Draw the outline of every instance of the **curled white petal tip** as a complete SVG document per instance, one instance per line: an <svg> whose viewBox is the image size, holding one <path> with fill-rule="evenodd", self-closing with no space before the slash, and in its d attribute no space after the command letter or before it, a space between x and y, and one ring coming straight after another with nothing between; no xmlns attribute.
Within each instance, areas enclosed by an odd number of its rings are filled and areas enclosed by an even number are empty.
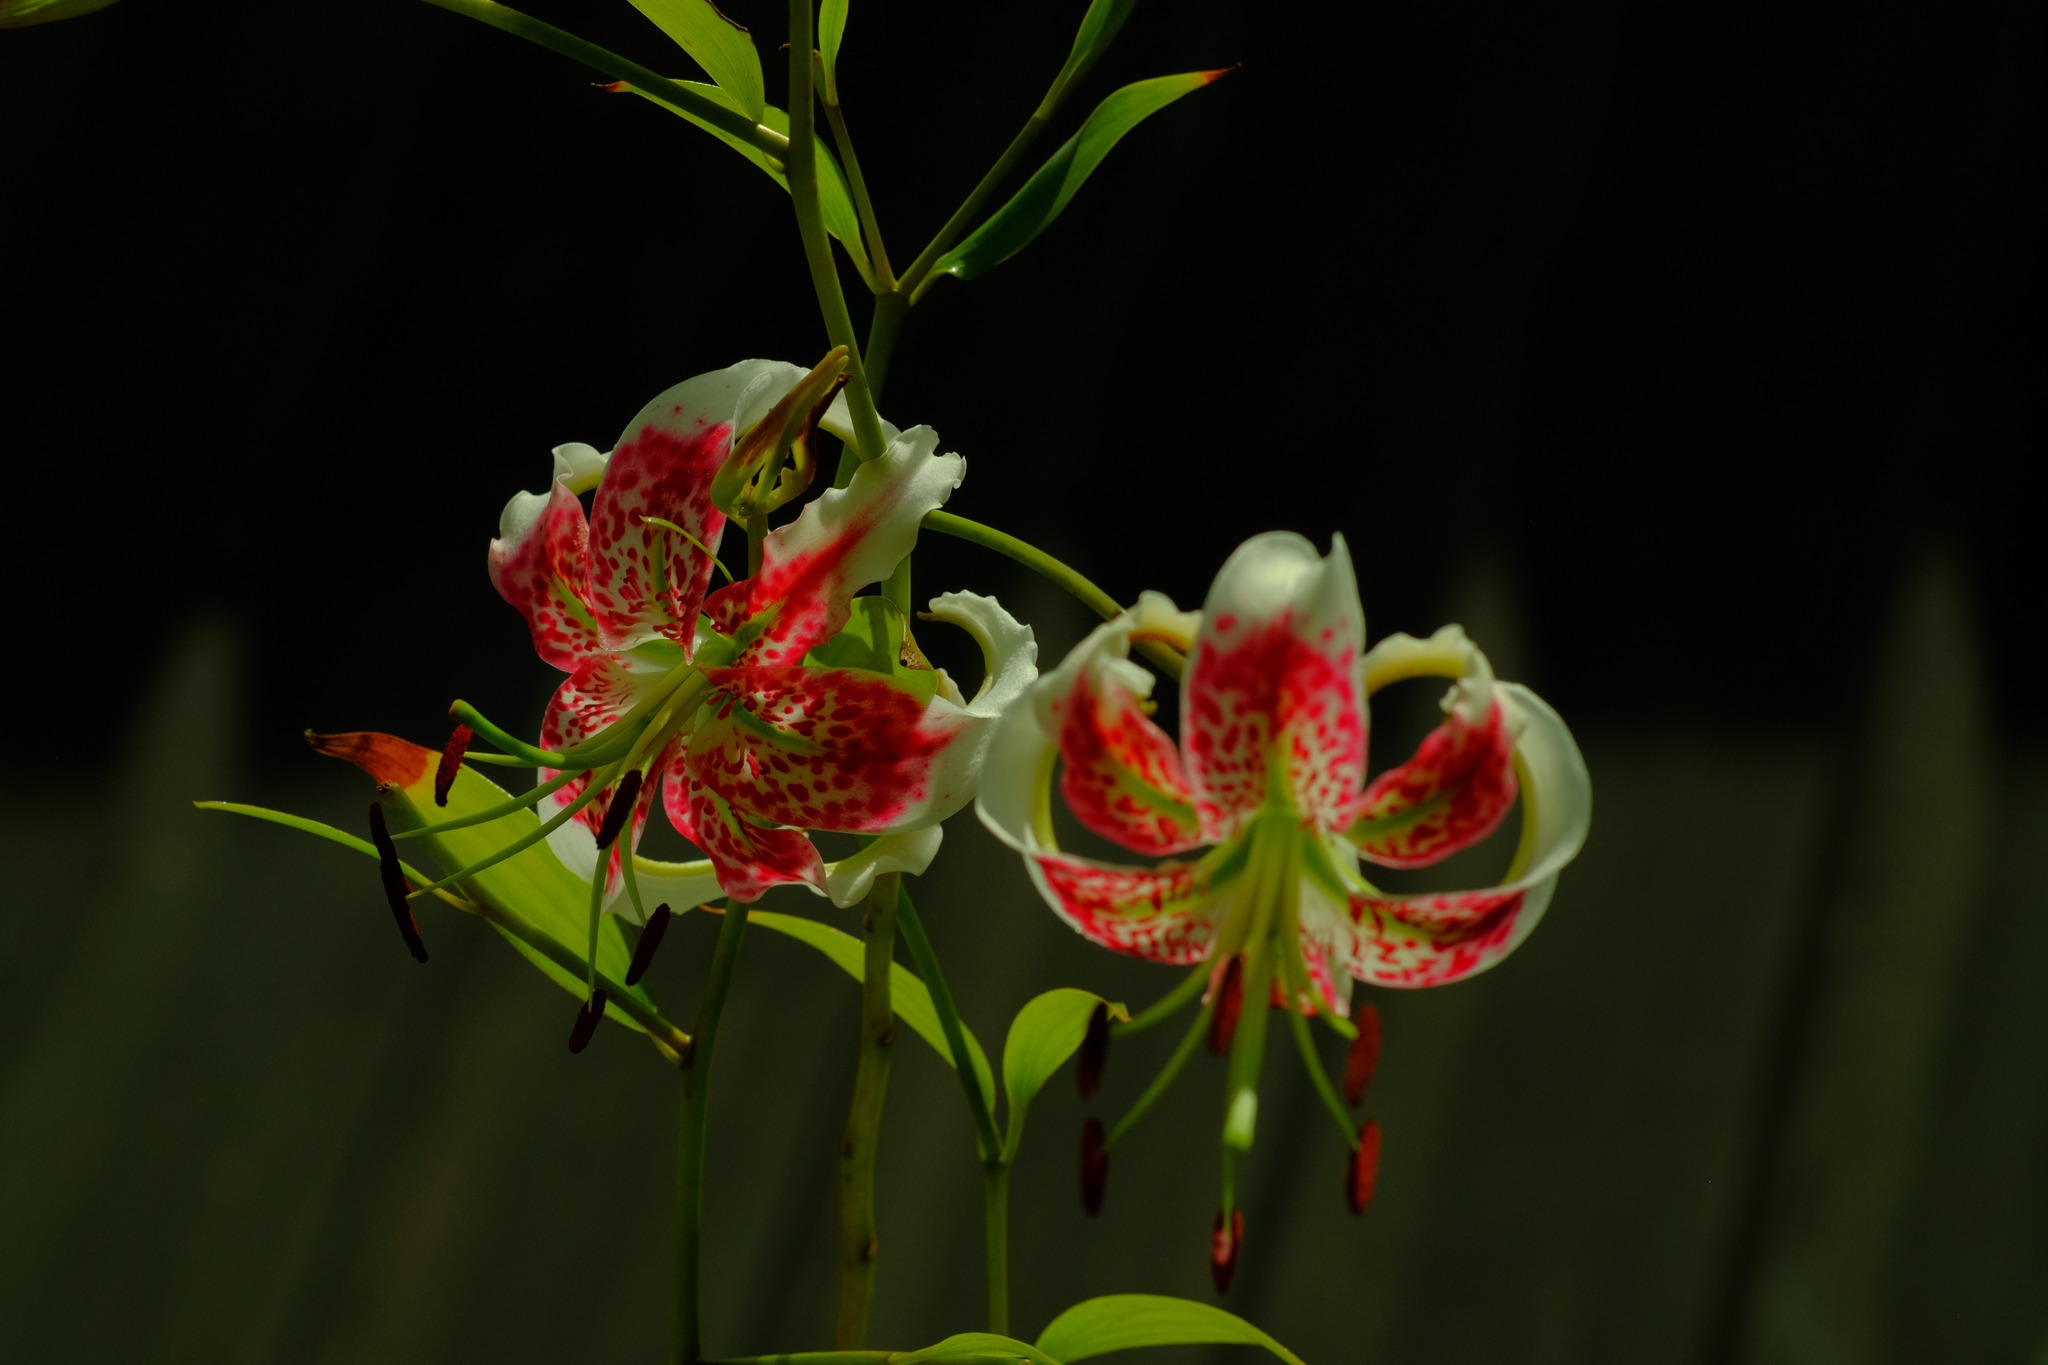
<svg viewBox="0 0 2048 1365"><path fill-rule="evenodd" d="M826 866L826 886L823 892L838 908L849 908L866 899L877 876L891 872L920 876L936 857L943 838L942 828L935 824L920 829L882 836L855 854Z"/></svg>
<svg viewBox="0 0 2048 1365"><path fill-rule="evenodd" d="M555 446L552 452L556 482L563 484L572 492L579 494L590 491L599 484L610 458L610 452L601 452L586 443L574 442Z"/></svg>

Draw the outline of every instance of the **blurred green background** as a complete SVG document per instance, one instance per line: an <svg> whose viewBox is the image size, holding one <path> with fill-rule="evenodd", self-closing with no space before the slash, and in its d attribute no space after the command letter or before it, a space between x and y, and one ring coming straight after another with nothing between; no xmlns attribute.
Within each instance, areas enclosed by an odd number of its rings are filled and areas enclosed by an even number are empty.
<svg viewBox="0 0 2048 1365"><path fill-rule="evenodd" d="M1124 597L1154 585L1193 605L1231 545L1271 525L1351 539L1374 635L1456 620L1574 723L1596 779L1594 836L1536 936L1500 970L1447 990L1376 996L1386 1021L1380 1194L1363 1220L1343 1209L1340 1147L1283 1045L1273 1044L1240 1279L1226 1302L1315 1362L2048 1362L2048 915L2039 881L2048 756L2030 668L2039 633L2038 515L2012 475L2041 446L2041 14L2035 5L1750 8L1701 16L1619 1L1556 7L1143 6L1079 105L1131 78L1242 61L1243 70L1138 130L1044 240L972 286L940 286L912 320L884 410L970 456L957 508L1042 541ZM299 729L382 728L437 742L449 698L532 717L554 682L481 572L498 507L567 439L603 443L662 385L747 355L822 351L785 206L758 172L642 101L601 95L560 59L423 7L129 4L0 39L1 448L17 472L9 545L18 725L7 749L0 965L0 1356L57 1361L656 1360L663 1340L675 1087L650 1048L616 1028L577 1058L561 1047L574 1005L478 926L427 909L425 971L395 941L369 863L285 832L190 811L193 797L250 799L356 827L366 784L299 746ZM802 947L755 934L730 1008L713 1102L706 1346L720 1354L817 1345L830 1330L834 1151L851 1077L855 988ZM1031 108L1081 12L856 4L841 82L896 254L910 256ZM1014 1193L1014 1320L1023 1335L1087 1294L1137 1290L1206 1297L1221 1068L1202 1060L1115 1157L1105 1213L1085 1220L1073 1186L1082 1105L1061 1077L1035 1106ZM909 1346L979 1324L979 1204L970 1125L946 1070L914 1040L900 1050L885 1136L878 1342ZM1177 978L1084 945L1038 904L1011 857L963 818L918 898L970 1021L990 1044L1029 995L1073 983L1142 1005ZM931 546L919 587L997 590L1057 657L1089 624L1069 601L962 546ZM534 10L679 75L660 35L624 4ZM711 935L697 916L675 927L651 981L672 1017L689 1019ZM1171 1044L1150 1034L1114 1051L1099 1114L1120 1114ZM772 68L779 6L739 4ZM801 895L777 907L853 921Z"/></svg>

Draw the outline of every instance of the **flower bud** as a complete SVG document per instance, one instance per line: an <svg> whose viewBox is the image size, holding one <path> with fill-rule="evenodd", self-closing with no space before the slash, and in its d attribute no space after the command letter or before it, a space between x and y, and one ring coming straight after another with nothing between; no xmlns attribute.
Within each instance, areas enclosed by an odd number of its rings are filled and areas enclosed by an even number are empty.
<svg viewBox="0 0 2048 1365"><path fill-rule="evenodd" d="M1104 1197L1109 1156L1105 1146L1104 1129L1099 1119L1091 1116L1084 1123L1080 1152L1080 1174L1083 1208L1091 1218L1099 1213Z"/></svg>
<svg viewBox="0 0 2048 1365"><path fill-rule="evenodd" d="M1380 1127L1376 1119L1367 1121L1360 1131L1357 1149L1348 1157L1346 1172L1346 1197L1352 1211L1357 1215L1365 1212L1374 1194L1381 1141Z"/></svg>
<svg viewBox="0 0 2048 1365"><path fill-rule="evenodd" d="M650 915L635 947L624 981L627 986L636 985L649 968L671 918L671 909L667 903L660 903Z"/></svg>
<svg viewBox="0 0 2048 1365"><path fill-rule="evenodd" d="M1078 1053L1076 1076L1080 1095L1084 1100L1093 1099L1099 1091L1110 1038L1110 1024L1107 1006L1099 1003L1091 1015L1085 1036Z"/></svg>
<svg viewBox="0 0 2048 1365"><path fill-rule="evenodd" d="M1376 1009L1368 1002L1354 1020L1357 1032L1347 1054L1344 1078L1344 1093L1348 1102L1355 1105L1362 1100L1375 1073L1381 1050L1381 1025Z"/></svg>
<svg viewBox="0 0 2048 1365"><path fill-rule="evenodd" d="M731 452L714 477L710 492L713 503L733 518L741 520L771 512L804 493L815 475L815 426L845 382L849 359L847 347L836 347L750 428L734 437Z"/></svg>
<svg viewBox="0 0 2048 1365"><path fill-rule="evenodd" d="M573 1054L582 1052L590 1041L605 1011L608 996L601 986L580 1007L568 1039L568 1049Z"/></svg>
<svg viewBox="0 0 2048 1365"><path fill-rule="evenodd" d="M1232 957L1225 967L1220 981L1216 988L1208 1040L1209 1049L1218 1054L1228 1052L1235 1034L1243 1004L1243 980L1244 956L1240 954Z"/></svg>
<svg viewBox="0 0 2048 1365"><path fill-rule="evenodd" d="M1210 1256L1213 1281L1219 1294L1227 1293L1233 1278L1243 1237L1244 1221L1241 1207L1230 1211L1227 1230L1224 1213L1219 1210L1212 1229Z"/></svg>

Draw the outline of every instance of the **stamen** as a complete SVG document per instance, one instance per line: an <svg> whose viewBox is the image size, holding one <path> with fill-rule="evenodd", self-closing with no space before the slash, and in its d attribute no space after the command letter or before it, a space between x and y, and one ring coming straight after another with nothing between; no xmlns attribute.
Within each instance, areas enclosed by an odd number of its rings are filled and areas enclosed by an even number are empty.
<svg viewBox="0 0 2048 1365"><path fill-rule="evenodd" d="M1349 1104L1356 1105L1361 1102L1375 1073L1381 1050L1381 1026L1376 1008L1368 1002L1354 1020L1357 1032L1347 1054L1344 1081L1344 1095Z"/></svg>
<svg viewBox="0 0 2048 1365"><path fill-rule="evenodd" d="M1084 1210L1091 1218L1099 1213L1104 1197L1109 1156L1105 1143L1103 1126L1097 1118L1090 1116L1084 1123L1080 1151L1080 1183Z"/></svg>
<svg viewBox="0 0 2048 1365"><path fill-rule="evenodd" d="M643 778L641 771L637 768L628 771L620 781L615 794L608 806L596 838L596 847L601 850L607 850L617 838L629 819L638 796Z"/></svg>
<svg viewBox="0 0 2048 1365"><path fill-rule="evenodd" d="M1219 1294L1227 1293L1233 1278L1244 1233L1244 1222L1241 1208L1233 1208L1229 1213L1227 1231L1225 1215L1220 1209L1213 1224L1210 1256L1213 1281Z"/></svg>
<svg viewBox="0 0 2048 1365"><path fill-rule="evenodd" d="M1098 1004L1091 1015L1086 1033L1078 1054L1076 1073L1080 1095L1085 1100L1094 1098L1099 1091L1110 1039L1110 1022L1106 1005Z"/></svg>
<svg viewBox="0 0 2048 1365"><path fill-rule="evenodd" d="M701 539L682 526L670 520L651 515L641 514L640 519L644 524L653 525L680 535L708 557L712 564L728 583L733 583L734 577L710 547Z"/></svg>
<svg viewBox="0 0 2048 1365"><path fill-rule="evenodd" d="M649 968L671 918L671 909L667 903L661 903L650 916L637 943L624 980L627 986L637 985Z"/></svg>
<svg viewBox="0 0 2048 1365"><path fill-rule="evenodd" d="M446 807L449 793L462 765L464 757L474 737L474 731L467 725L458 723L444 746L436 773L434 787L435 804L439 807Z"/></svg>
<svg viewBox="0 0 2048 1365"><path fill-rule="evenodd" d="M598 988L580 1007L568 1039L568 1050L574 1055L583 1051L590 1041L605 1011L607 996L603 988Z"/></svg>
<svg viewBox="0 0 2048 1365"><path fill-rule="evenodd" d="M1374 1195L1381 1142L1380 1126L1375 1118L1366 1122L1359 1132L1356 1150L1347 1158L1346 1177L1346 1197L1352 1211L1357 1215L1365 1212Z"/></svg>
<svg viewBox="0 0 2048 1365"><path fill-rule="evenodd" d="M1213 1052L1221 1054L1229 1051L1236 1032L1243 1004L1243 986L1244 954L1237 954L1227 964L1216 992L1215 1006L1210 1020L1209 1047Z"/></svg>
<svg viewBox="0 0 2048 1365"><path fill-rule="evenodd" d="M373 801L369 808L369 819L374 843L378 853L382 885L398 927L414 959L421 964L428 962L428 954L408 900L412 890L403 873L381 803Z"/></svg>

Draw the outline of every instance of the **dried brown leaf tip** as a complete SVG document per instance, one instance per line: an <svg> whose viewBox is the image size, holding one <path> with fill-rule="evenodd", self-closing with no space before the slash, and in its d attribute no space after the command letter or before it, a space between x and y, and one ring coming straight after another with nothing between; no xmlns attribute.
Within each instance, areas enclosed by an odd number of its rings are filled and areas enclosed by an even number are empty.
<svg viewBox="0 0 2048 1365"><path fill-rule="evenodd" d="M627 986L637 985L649 968L672 916L670 905L661 902L650 915L637 943L624 980Z"/></svg>
<svg viewBox="0 0 2048 1365"><path fill-rule="evenodd" d="M1216 988L1208 1040L1209 1049L1218 1054L1227 1052L1234 1038L1242 1009L1244 956L1240 953L1230 959Z"/></svg>
<svg viewBox="0 0 2048 1365"><path fill-rule="evenodd" d="M1084 1123L1080 1151L1080 1177L1083 1207L1088 1216L1095 1216L1101 1209L1104 1197L1109 1156L1106 1146L1103 1126L1098 1118L1090 1117Z"/></svg>
<svg viewBox="0 0 2048 1365"><path fill-rule="evenodd" d="M1107 1005L1099 1003L1093 1011L1078 1055L1076 1075L1080 1095L1085 1100L1094 1098L1099 1091L1110 1040L1110 1022Z"/></svg>
<svg viewBox="0 0 2048 1365"><path fill-rule="evenodd" d="M1348 1102L1355 1105L1362 1100L1376 1071L1381 1051L1381 1025L1377 1010L1368 1002L1354 1020L1357 1032L1347 1054L1344 1078L1344 1093Z"/></svg>
<svg viewBox="0 0 2048 1365"><path fill-rule="evenodd" d="M593 1036L603 1016L607 1001L607 992L599 987L580 1007L568 1039L568 1049L573 1054L583 1051Z"/></svg>
<svg viewBox="0 0 2048 1365"><path fill-rule="evenodd" d="M406 879L394 844L390 836L383 806L378 802L372 802L369 808L369 819L374 843L379 857L380 875L386 897L400 932L413 958L422 965L428 961L428 954L411 907L409 896L412 889Z"/></svg>
<svg viewBox="0 0 2048 1365"><path fill-rule="evenodd" d="M465 724L457 724L443 748L436 771L434 786L434 797L437 807L446 807L449 794L461 768L468 749L474 738L474 731Z"/></svg>
<svg viewBox="0 0 2048 1365"><path fill-rule="evenodd" d="M1244 1232L1244 1221L1241 1208L1235 1208L1229 1213L1227 1226L1224 1213L1219 1210L1212 1229L1211 1248L1210 1255L1213 1281L1219 1294L1227 1293L1233 1279Z"/></svg>

